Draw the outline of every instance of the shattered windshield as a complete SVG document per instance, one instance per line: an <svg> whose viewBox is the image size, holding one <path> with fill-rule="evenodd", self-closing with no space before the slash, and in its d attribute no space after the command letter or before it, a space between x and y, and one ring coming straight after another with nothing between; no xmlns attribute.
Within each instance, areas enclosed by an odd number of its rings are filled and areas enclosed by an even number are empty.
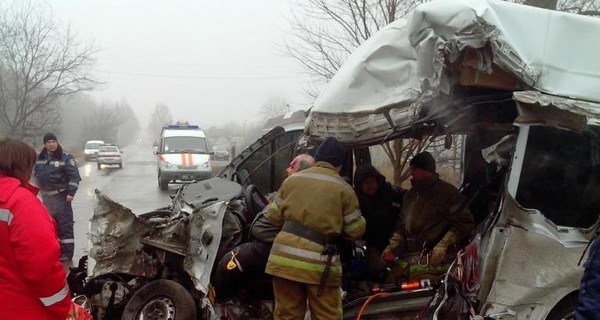
<svg viewBox="0 0 600 320"><path fill-rule="evenodd" d="M549 127L531 127L526 149L520 181L517 191L516 199L523 207L538 209L549 219L557 225L575 227L590 227L597 220L600 210L600 128L596 126L588 126L580 133Z"/></svg>
<svg viewBox="0 0 600 320"><path fill-rule="evenodd" d="M166 153L179 153L183 152L200 153L208 153L208 149L206 139L201 137L192 137L178 136L176 137L167 137L163 139L163 151Z"/></svg>

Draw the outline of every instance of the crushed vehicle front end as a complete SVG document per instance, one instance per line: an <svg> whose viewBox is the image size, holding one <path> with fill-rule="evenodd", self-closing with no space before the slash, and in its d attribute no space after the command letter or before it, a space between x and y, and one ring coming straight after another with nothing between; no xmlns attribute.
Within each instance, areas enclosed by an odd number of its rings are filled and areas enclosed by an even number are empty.
<svg viewBox="0 0 600 320"><path fill-rule="evenodd" d="M95 319L142 318L173 313L180 313L175 319L187 319L183 316L205 314L207 320L214 317L212 303L208 300L210 277L220 248L224 217L233 210L241 211L241 185L222 179L210 179L199 184L186 186L179 189L170 206L137 216L127 208L113 201L97 190L97 203L91 223L89 256L85 257L79 267L72 270L69 281L72 292L86 296Z"/></svg>

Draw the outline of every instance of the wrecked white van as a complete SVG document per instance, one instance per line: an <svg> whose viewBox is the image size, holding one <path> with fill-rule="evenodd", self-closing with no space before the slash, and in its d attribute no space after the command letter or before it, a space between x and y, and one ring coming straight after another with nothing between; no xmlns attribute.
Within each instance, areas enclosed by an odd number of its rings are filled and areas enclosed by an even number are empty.
<svg viewBox="0 0 600 320"><path fill-rule="evenodd" d="M411 290L392 290L383 295L368 294L344 299L344 319L441 319L462 319L477 315L489 319L560 319L572 317L582 270L576 263L592 235L600 210L600 68L595 56L599 49L600 20L495 1L442 1L426 3L404 18L387 26L356 50L315 103L307 119L305 132L276 128L242 151L217 177L180 187L169 206L139 216L98 192L98 202L91 222L89 259L70 271L70 291L85 296L96 319L270 319L272 303L228 305L210 288L216 260L244 238L254 215L266 205L259 189L268 193L278 189L300 139L318 142L328 135L342 140L354 158L348 165L369 160L366 147L395 139L422 137L426 135L464 137L462 189L471 201L468 207L481 224L439 288L432 286ZM247 286L245 298L256 298L269 291ZM345 167L343 173L351 175L353 169Z"/></svg>
<svg viewBox="0 0 600 320"><path fill-rule="evenodd" d="M479 315L489 319L559 319L571 317L577 302L577 292L583 269L577 264L592 234L600 212L600 63L596 56L599 49L600 20L592 18L497 1L435 1L420 6L405 18L392 23L355 51L314 104L307 121L306 132L314 141L330 135L336 137L349 147L357 149L395 139L431 135L464 135L462 187L468 193L478 192L470 206L472 213L482 221L467 252L449 274L445 290L421 314L427 318L454 319L461 315ZM373 303L364 311L363 318L391 317L394 303ZM345 309L345 318L356 314Z"/></svg>

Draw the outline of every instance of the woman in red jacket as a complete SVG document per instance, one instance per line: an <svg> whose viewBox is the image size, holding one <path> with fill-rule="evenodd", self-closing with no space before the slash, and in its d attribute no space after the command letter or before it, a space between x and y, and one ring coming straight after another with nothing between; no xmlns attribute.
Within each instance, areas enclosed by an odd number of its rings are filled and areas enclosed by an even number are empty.
<svg viewBox="0 0 600 320"><path fill-rule="evenodd" d="M0 143L0 294L2 298L0 305L0 319L66 320L72 304L66 280L66 271L59 261L60 249L54 223L48 212L36 195L38 190L28 183L36 160L36 153L31 147L20 141L12 139L2 139Z"/></svg>

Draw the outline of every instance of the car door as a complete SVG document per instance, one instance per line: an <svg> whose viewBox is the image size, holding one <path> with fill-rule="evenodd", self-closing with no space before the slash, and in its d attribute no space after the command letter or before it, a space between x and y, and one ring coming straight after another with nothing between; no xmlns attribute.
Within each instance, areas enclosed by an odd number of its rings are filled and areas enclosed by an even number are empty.
<svg viewBox="0 0 600 320"><path fill-rule="evenodd" d="M275 192L279 187L286 176L286 169L293 158L297 153L298 140L302 135L303 131L299 129L286 131L281 127L275 127L241 152L218 176L235 181L246 187L251 184L255 185L264 193Z"/></svg>

